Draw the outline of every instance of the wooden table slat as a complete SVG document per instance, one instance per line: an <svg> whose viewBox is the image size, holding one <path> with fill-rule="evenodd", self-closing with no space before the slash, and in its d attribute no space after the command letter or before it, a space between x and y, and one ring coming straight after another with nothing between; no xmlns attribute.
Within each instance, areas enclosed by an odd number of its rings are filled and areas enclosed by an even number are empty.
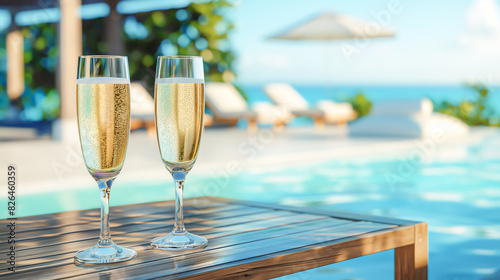
<svg viewBox="0 0 500 280"><path fill-rule="evenodd" d="M113 240L120 245L135 248L139 254L136 260L123 263L85 267L73 265L73 256L75 251L94 245L99 235L99 210L95 209L19 218L16 245L17 273L10 273L6 269L9 265L5 262L0 263L0 276L4 279L157 279L242 279L253 278L260 279L280 276L389 249L396 249L395 279L427 280L427 224L397 219L331 211L209 197L185 199L185 214L187 228L192 232L209 238L208 248L181 252L166 252L152 249L149 245L150 240L171 230L173 222L173 201L114 207L110 211ZM0 245L0 255L7 253L6 232L1 232L0 237L5 236Z"/></svg>
<svg viewBox="0 0 500 280"><path fill-rule="evenodd" d="M76 241L67 243L59 243L33 248L28 248L19 252L18 254L21 258L26 255L29 255L29 258L40 257L53 254L58 254L71 252L73 253L81 249L93 246L98 241L98 231L96 231L96 235L91 237ZM163 225L158 227L153 231L147 230L136 229L125 236L122 235L113 237L113 240L118 244L130 246L136 245L130 243L136 240L135 244L139 241L144 242L144 240L150 240L158 236L164 235L170 231L172 227ZM200 231L199 228L196 224L188 224L187 227L192 228L193 233L204 235L206 235L206 231ZM272 218L285 217L281 215L269 215L268 218ZM226 225L231 226L231 223ZM252 216L248 216L250 219ZM144 234L146 232L149 234Z"/></svg>
<svg viewBox="0 0 500 280"><path fill-rule="evenodd" d="M249 220L243 223L239 223L234 225L228 225L224 227L217 227L207 230L204 228L198 227L192 224L187 225L191 232L202 235L208 235L224 233L225 234L233 234L250 231L254 231L262 229L309 221L313 221L319 219L325 219L326 217L313 216L305 214L298 214L300 215L288 216L278 216L263 220ZM149 243L150 242L144 242L162 234L166 234L172 228L167 226L155 228L146 232L138 231L129 233L125 236L120 235L113 238L117 243L126 244L132 246ZM45 255L41 254L34 254L34 251L21 251L22 260L36 258ZM61 252L62 245L58 244L51 247L54 253ZM80 246L90 246L96 242L97 238L83 242L87 243ZM25 256L24 252L29 253L29 255ZM73 252L76 250L71 250L68 252Z"/></svg>
<svg viewBox="0 0 500 280"><path fill-rule="evenodd" d="M143 277L158 277L175 271L180 272L186 269L195 269L207 264L213 265L220 263L231 262L235 259L250 258L253 256L263 254L262 252L277 252L281 251L285 248L290 249L290 238L294 241L292 248L296 248L312 244L324 242L333 239L340 238L370 229L377 230L388 228L390 226L363 222L354 222L357 226L349 224L340 225L336 224L329 227L309 230L283 236L279 235L262 240L214 249L208 248L203 250L190 253L186 255L166 252L155 253L162 254L166 257L157 261L147 262L141 262L138 268L132 262L124 266L113 269L117 265L105 267L105 269L112 269L117 273L124 277L134 277L136 274ZM63 266L50 269L42 269L24 273L20 272L18 276L33 276L38 273L43 273L44 276L53 277L73 277L79 275L88 275L93 269L98 274L101 267L75 270L74 264L68 264ZM150 270L155 272L153 273L145 273ZM161 273L162 275L156 275L155 273ZM178 267L185 267L183 270ZM336 229L333 234L332 229ZM317 235L316 238L311 236ZM177 265L176 269L173 268Z"/></svg>
<svg viewBox="0 0 500 280"><path fill-rule="evenodd" d="M273 278L286 275L334 263L391 249L396 247L409 245L413 240L411 237L414 229L410 226L394 228L341 239L290 250L276 253L238 261L200 269L193 271L189 271L175 275L175 279L224 279L228 280L237 279L247 279L258 278L263 275L267 278Z"/></svg>
<svg viewBox="0 0 500 280"><path fill-rule="evenodd" d="M190 270L194 270L226 263L231 263L237 260L246 259L306 246L342 238L349 236L356 235L362 232L382 230L391 226L385 225L361 222L357 222L356 225L349 224L311 230L288 235L275 237L248 243L207 251L203 251L192 254L186 257L176 257L145 264L138 269L129 266L115 270L124 277L135 277L152 278L161 277L178 274ZM96 276L86 272L85 278L88 279Z"/></svg>
<svg viewBox="0 0 500 280"><path fill-rule="evenodd" d="M220 238L238 234L241 236L244 234L253 236L251 238L255 239L262 235L265 229L270 229L280 227L280 234L286 234L286 231L298 230L303 228L312 227L316 228L334 223L342 224L341 220L332 220L331 223L324 223L325 222L319 220L328 219L324 217L311 218L311 216L302 214L291 217L283 217L264 221L250 222L252 225L250 230L246 231L238 230L215 230L211 232L205 232L201 233L194 230L193 233L200 234L210 239L210 246L221 246ZM74 254L74 250L69 253L45 256L31 256L28 258L23 257L23 261L22 265L18 267L20 271L27 269L31 269L38 266L43 266L44 261L53 262L59 262L56 264L65 264L73 262L71 258ZM155 260L163 257L163 255L155 253L157 251L150 250L149 241L145 242L144 238L138 238L136 242L127 242L121 243L121 245L133 247L135 249L139 252L146 251L145 255L141 254L139 257L145 260ZM233 237L231 245L236 245L237 243ZM164 234L164 232L160 232L156 235ZM267 222L275 222L271 225ZM258 231L257 234L253 234L254 231ZM301 224L299 228L296 224Z"/></svg>
<svg viewBox="0 0 500 280"><path fill-rule="evenodd" d="M24 221L24 217L19 222L19 231L15 232L26 236L35 236L49 231L56 231L60 229L67 231L72 227L86 225L84 229L90 227L87 225L91 224L100 225L100 209L92 209L92 211L87 211L93 215L79 217L68 220L63 220L55 219L49 222L48 221L40 222L30 221L28 222ZM152 216L157 217L174 217L174 210L172 209L167 210L167 207L147 207L151 212L135 212L128 214L130 216L118 215L111 210L110 217L110 223L117 225L122 225L136 221L149 221L148 218ZM195 208L189 208L185 210L186 216L191 216L208 213L214 213L223 211L254 210L265 211L265 209L254 207L250 207L239 205L218 204L217 207L207 207L203 209ZM9 234L6 232L0 234L0 236L6 236Z"/></svg>
<svg viewBox="0 0 500 280"><path fill-rule="evenodd" d="M250 206L266 208L270 209L291 211L296 212L305 213L328 216L335 218L342 219L366 221L370 221L380 223L396 225L415 225L421 222L386 217L367 215L347 212L326 210L313 208L298 207L285 205L281 205L262 202L258 202L237 200L229 200L221 198L211 198L211 201L216 201L225 202L233 204Z"/></svg>
<svg viewBox="0 0 500 280"><path fill-rule="evenodd" d="M62 248L67 251L75 251L94 245L98 238L99 232L98 228L90 232L63 235L59 237L51 237L43 239L38 239L34 241L24 242L22 247L18 248L18 254L21 256L25 254L28 255L38 254L41 252L54 252ZM232 215L225 213L220 214L214 213L203 216L196 217L186 219L187 225L191 227L199 232L198 228L207 229L218 227L224 227L254 221L258 221L281 217L292 216L293 213L283 211L268 212L257 215L248 215L236 220L232 219ZM150 236L150 239L159 235L168 233L171 229L174 221L170 220L167 222L149 223L129 226L125 228L120 227L113 229L113 240L120 244L129 239L132 233L138 233L143 241L144 233L149 232L153 229L159 229L154 236ZM207 224L207 220L218 223L214 225ZM226 215L230 217L227 220L223 217ZM57 249L54 247L60 245ZM48 244L44 243L51 242Z"/></svg>
<svg viewBox="0 0 500 280"><path fill-rule="evenodd" d="M230 246L257 240L271 236L277 236L290 234L324 226L331 226L340 224L338 220L330 220L332 221L319 223L316 221L290 225L277 228L272 228L269 230L262 230L257 233L259 234L252 234L252 232L233 234L218 233L210 235L204 235L210 239L209 247L202 251L207 252L212 249ZM149 242L133 248L141 253L136 261L114 266L127 266L147 262L170 258L181 255L185 255L195 253L195 251L184 253L160 252L150 249ZM73 262L72 260L62 263L58 263L58 265L63 264L69 264L69 271L73 270ZM95 269L102 269L100 266ZM230 245L228 244L230 240Z"/></svg>
<svg viewBox="0 0 500 280"><path fill-rule="evenodd" d="M100 218L96 218L95 221L81 224L69 225L64 227L54 228L43 228L36 230L16 232L19 237L17 240L21 242L50 237L60 237L61 235L68 234L90 232L98 231L100 226ZM110 226L113 231L120 231L121 228L129 227L147 223L164 223L166 224L174 219L174 213L160 212L158 213L153 213L146 216L116 219L110 217ZM239 206L235 207L228 206L216 211L210 211L199 213L186 212L184 216L186 219L194 217L195 218L203 217L209 214L219 216L216 218L232 218L245 215L251 215L269 212L268 210L260 208ZM21 229L27 226L21 222L17 227Z"/></svg>
<svg viewBox="0 0 500 280"><path fill-rule="evenodd" d="M161 202L146 203L127 205L115 206L111 206L111 212L117 216L123 215L124 216L132 215L135 213L144 214L148 214L152 209L163 208L166 210L173 210L175 203L174 201L159 201ZM89 209L85 210L79 210L56 213L23 217L23 222L27 222L31 221L36 222L58 220L64 221L82 217L83 216L92 216L99 217L100 214L99 209ZM223 200L215 200L213 197L206 200L201 200L198 198L193 199L185 199L185 205L186 209L199 209L201 210L209 208L214 208L222 206L227 206L227 201ZM97 195L95 200L99 201L99 197Z"/></svg>

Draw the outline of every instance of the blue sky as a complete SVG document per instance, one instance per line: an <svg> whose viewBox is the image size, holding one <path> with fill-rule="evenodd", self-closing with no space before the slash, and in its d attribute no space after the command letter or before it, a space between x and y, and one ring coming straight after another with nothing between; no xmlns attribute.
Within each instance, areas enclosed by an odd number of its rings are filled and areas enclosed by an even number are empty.
<svg viewBox="0 0 500 280"><path fill-rule="evenodd" d="M407 0L395 1L382 0L360 1L320 0L301 1L297 0L279 1L252 0L241 2L235 14L237 29L233 36L233 43L239 55L238 68L239 79L244 83L257 84L274 81L280 81L309 84L460 84L466 81L481 80L500 81L500 44L495 41L500 34L498 8L494 0L477 0L465 1L447 0L435 1L427 0L411 1ZM401 4L402 11L398 14L393 14L387 28L396 31L396 38L374 39L349 61L344 56L341 49L342 44L354 44L348 41L315 42L311 41L292 42L267 40L266 38L295 24L325 11L340 13L366 21L377 21L374 15L387 8L390 1ZM469 44L475 34L483 34L482 44Z"/></svg>
<svg viewBox="0 0 500 280"><path fill-rule="evenodd" d="M443 0L439 1L423 0L369 0L362 1L328 0L239 0L235 9L228 16L234 20L236 28L230 38L238 57L236 64L239 84L262 84L268 82L282 81L297 84L459 84L465 81L475 81L480 80L492 83L500 82L500 33L499 0ZM370 40L367 46L359 47L352 41L315 42L311 41L279 41L266 38L323 12L333 12L351 16L364 21L380 24L396 32L396 37ZM118 10L127 13L135 10L146 11L157 7L163 9L169 6L182 6L190 1L178 0L167 2L151 0L124 2ZM104 4L87 7L81 14L86 18L92 17L94 13L99 16L110 12ZM377 18L377 14L389 12L388 5L398 5L400 12L392 13L389 20L381 22ZM341 50L347 46L355 47L357 51L348 60ZM0 12L0 28L5 27L10 21L7 14ZM26 21L26 17L19 15L16 21L21 22ZM54 17L58 16L57 11L53 11Z"/></svg>

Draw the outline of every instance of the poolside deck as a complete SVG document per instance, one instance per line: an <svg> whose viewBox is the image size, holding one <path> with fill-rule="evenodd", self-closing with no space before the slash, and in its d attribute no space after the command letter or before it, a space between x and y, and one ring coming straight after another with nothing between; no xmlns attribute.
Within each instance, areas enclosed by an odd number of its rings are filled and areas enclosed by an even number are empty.
<svg viewBox="0 0 500 280"><path fill-rule="evenodd" d="M110 221L114 241L121 245L132 247L138 252L138 258L132 261L111 265L83 267L73 264L73 255L77 250L94 245L99 234L99 209L75 211L39 216L25 217L17 221L17 266L15 274L6 270L7 264L3 262L0 276L4 279L153 279L266 279L285 275L370 254L395 248L395 280L427 280L427 224L423 223L378 217L225 199L203 197L186 200L185 213L187 228L194 233L209 238L208 248L185 252L167 252L150 249L149 242L152 238L168 232L173 224L173 201L113 207Z"/></svg>
<svg viewBox="0 0 500 280"><path fill-rule="evenodd" d="M245 129L231 128L211 128L205 130L197 162L191 174L213 172L227 169L228 164L235 164L242 168L280 164L283 165L317 161L334 158L338 159L349 157L391 155L418 148L418 143L424 140L393 138L347 138L345 127L326 127L322 130L316 130L312 127L288 127L281 131L274 131L269 128L261 128L257 134L249 134ZM0 153L4 162L18 165L22 176L22 194L32 194L40 192L56 191L68 188L82 188L95 187L95 183L86 170L80 148L79 143L64 143L48 139L11 142L0 142ZM156 139L141 131L131 133L127 155L119 180L125 182L139 182L145 178L153 179L164 178L166 173L158 153ZM493 130L474 130L466 141L478 141Z"/></svg>

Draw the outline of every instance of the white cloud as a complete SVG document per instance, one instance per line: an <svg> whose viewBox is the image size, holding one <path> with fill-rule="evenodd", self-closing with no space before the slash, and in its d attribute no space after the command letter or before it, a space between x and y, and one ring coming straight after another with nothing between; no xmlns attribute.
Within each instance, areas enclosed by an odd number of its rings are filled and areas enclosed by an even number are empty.
<svg viewBox="0 0 500 280"><path fill-rule="evenodd" d="M499 7L495 1L496 0L474 0L473 4L466 13L466 26L463 34L460 36L459 41L464 47L477 51L488 53L500 53L500 18Z"/></svg>

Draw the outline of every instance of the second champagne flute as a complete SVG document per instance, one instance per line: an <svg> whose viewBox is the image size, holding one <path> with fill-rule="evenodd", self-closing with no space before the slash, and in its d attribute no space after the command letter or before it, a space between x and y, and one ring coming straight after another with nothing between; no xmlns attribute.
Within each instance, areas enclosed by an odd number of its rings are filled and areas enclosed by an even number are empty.
<svg viewBox="0 0 500 280"><path fill-rule="evenodd" d="M175 213L175 224L172 232L165 236L156 238L151 241L151 246L156 249L169 250L183 250L201 248L207 246L207 239L203 237L189 233L184 226L183 215L183 194L184 180L196 161L202 133L205 102L204 101L204 84L203 61L201 57L189 56L167 56L158 58L157 62L155 88L155 120L158 143L162 160L165 166L172 176L175 183L175 194L176 198Z"/></svg>

